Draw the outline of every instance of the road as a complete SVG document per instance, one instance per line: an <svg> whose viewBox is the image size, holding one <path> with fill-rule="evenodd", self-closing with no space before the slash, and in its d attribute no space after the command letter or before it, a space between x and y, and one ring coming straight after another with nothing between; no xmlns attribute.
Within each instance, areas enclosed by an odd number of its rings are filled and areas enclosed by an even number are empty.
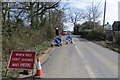
<svg viewBox="0 0 120 80"><path fill-rule="evenodd" d="M44 77L47 78L118 78L118 54L106 48L104 48L100 46L85 39L81 38L78 36L72 36L73 40L74 40L75 44L72 44L64 45L60 47L55 47L54 51L52 52L50 57L48 61L42 66L44 73ZM65 37L64 35L63 40Z"/></svg>

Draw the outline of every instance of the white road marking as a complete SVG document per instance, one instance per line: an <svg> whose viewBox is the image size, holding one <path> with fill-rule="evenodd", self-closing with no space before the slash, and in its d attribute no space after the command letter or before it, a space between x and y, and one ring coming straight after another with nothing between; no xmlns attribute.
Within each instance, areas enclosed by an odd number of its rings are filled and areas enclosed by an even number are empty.
<svg viewBox="0 0 120 80"><path fill-rule="evenodd" d="M88 63L85 59L85 58L81 52L79 50L77 46L75 46L76 49L79 55L82 59L85 66L85 68L87 71L90 77L91 78L95 78L95 76Z"/></svg>
<svg viewBox="0 0 120 80"><path fill-rule="evenodd" d="M91 50L93 49L90 47L86 49L88 49L88 50L92 51L93 55L95 55L97 58L98 59L108 68L110 69L108 70L111 70L115 75L116 73L118 77L118 65L108 58L103 55L99 53L95 50Z"/></svg>

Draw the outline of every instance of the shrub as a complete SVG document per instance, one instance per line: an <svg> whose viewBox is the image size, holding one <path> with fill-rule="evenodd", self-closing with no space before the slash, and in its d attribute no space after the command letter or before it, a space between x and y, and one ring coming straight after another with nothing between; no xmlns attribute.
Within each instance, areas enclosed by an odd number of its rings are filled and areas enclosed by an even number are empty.
<svg viewBox="0 0 120 80"><path fill-rule="evenodd" d="M79 33L81 36L90 40L105 40L106 35L105 37L105 31L103 29L99 28L98 28L96 29L95 29L83 31Z"/></svg>
<svg viewBox="0 0 120 80"><path fill-rule="evenodd" d="M79 32L79 35L82 35L80 36L84 38L91 32L86 30L84 31Z"/></svg>
<svg viewBox="0 0 120 80"><path fill-rule="evenodd" d="M2 39L2 60L3 64L2 69L6 69L7 67L7 66L9 59L10 54L12 50L30 50L38 52L38 51L46 49L50 46L51 43L53 38L54 38L54 33L53 35L48 33L47 32L45 29L38 30L27 28L19 28L19 29L13 32L12 32L10 36L6 35L6 33L3 34ZM9 74L14 74L10 72L12 72L16 73L15 72L11 70L12 71L8 71L11 73ZM3 71L3 75L5 74L5 70L1 70Z"/></svg>

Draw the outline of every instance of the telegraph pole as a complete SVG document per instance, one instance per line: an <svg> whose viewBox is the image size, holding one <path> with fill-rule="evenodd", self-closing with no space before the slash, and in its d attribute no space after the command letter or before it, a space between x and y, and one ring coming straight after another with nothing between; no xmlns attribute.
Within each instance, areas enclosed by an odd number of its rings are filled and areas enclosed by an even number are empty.
<svg viewBox="0 0 120 80"><path fill-rule="evenodd" d="M106 0L105 0L104 7L104 12L103 23L103 29L105 25L105 21L106 13Z"/></svg>

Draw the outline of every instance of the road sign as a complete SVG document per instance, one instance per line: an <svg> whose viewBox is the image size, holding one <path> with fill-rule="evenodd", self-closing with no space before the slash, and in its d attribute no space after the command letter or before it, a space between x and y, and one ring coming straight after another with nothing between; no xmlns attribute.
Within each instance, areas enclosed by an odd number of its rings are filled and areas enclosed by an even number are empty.
<svg viewBox="0 0 120 80"><path fill-rule="evenodd" d="M71 42L72 40L71 36L67 36L66 39L67 42Z"/></svg>
<svg viewBox="0 0 120 80"><path fill-rule="evenodd" d="M55 40L55 44L60 44L62 40L60 39L62 38L55 38L54 42Z"/></svg>
<svg viewBox="0 0 120 80"><path fill-rule="evenodd" d="M35 55L36 53L35 52L23 51L12 51L9 62L8 67L9 68L18 69L31 70L34 68Z"/></svg>

